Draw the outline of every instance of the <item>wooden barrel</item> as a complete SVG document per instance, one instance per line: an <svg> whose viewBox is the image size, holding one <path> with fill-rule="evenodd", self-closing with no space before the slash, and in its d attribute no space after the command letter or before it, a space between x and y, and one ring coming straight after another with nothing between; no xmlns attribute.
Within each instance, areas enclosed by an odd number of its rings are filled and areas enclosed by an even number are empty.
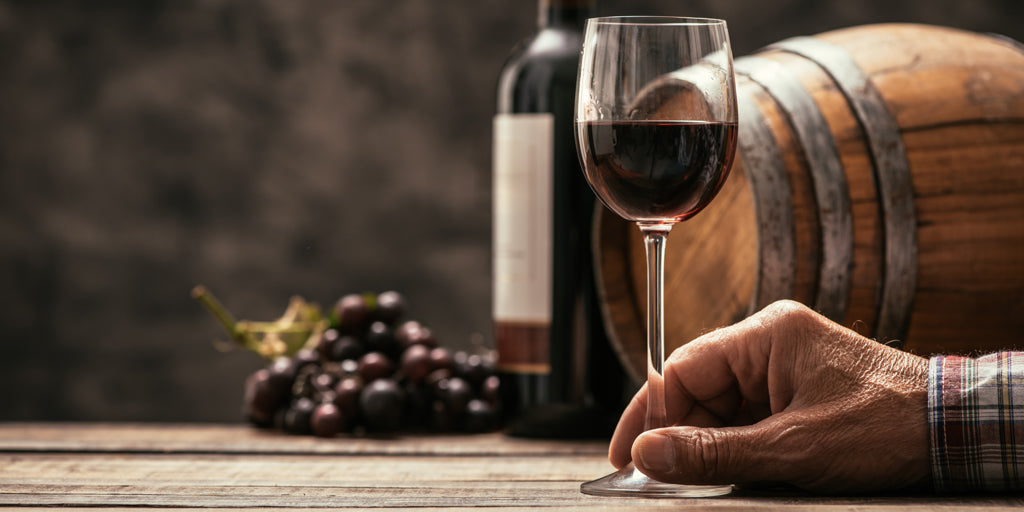
<svg viewBox="0 0 1024 512"><path fill-rule="evenodd" d="M703 213L674 227L666 247L666 353L706 331L740 320L779 298L795 299L862 334L925 356L936 353L972 353L1024 346L1024 47L1002 37L924 25L888 24L856 27L786 40L735 61L741 130L736 164L720 194ZM594 253L606 324L626 367L637 379L645 373L645 260L642 240L636 227L600 207L596 213ZM668 99L664 108L687 102Z"/></svg>

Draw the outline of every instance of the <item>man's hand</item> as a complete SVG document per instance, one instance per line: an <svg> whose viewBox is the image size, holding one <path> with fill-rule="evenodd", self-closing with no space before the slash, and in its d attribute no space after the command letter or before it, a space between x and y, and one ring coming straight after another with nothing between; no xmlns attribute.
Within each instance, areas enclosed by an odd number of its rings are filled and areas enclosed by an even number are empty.
<svg viewBox="0 0 1024 512"><path fill-rule="evenodd" d="M633 460L641 471L661 481L694 484L785 482L813 492L862 492L901 488L925 482L929 477L927 410L927 360L874 342L838 325L794 301L779 301L738 324L708 333L674 351L665 363L664 378L668 424L672 426L643 433L647 387L641 388L622 415L610 445L609 459L618 468Z"/></svg>

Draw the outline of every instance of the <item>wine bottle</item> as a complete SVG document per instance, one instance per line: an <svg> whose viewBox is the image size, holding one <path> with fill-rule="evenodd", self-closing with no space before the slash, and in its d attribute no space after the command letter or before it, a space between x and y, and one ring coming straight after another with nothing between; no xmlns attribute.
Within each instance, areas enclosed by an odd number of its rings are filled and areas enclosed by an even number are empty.
<svg viewBox="0 0 1024 512"><path fill-rule="evenodd" d="M591 251L591 228L596 198L587 185L576 152L573 130L573 108L578 64L584 21L595 12L595 0L539 0L538 31L517 45L501 70L497 90L497 112L494 119L493 173L494 201L494 297L493 308L494 332L507 433L516 436L558 438L609 436L622 410L625 374L606 336L595 287Z"/></svg>

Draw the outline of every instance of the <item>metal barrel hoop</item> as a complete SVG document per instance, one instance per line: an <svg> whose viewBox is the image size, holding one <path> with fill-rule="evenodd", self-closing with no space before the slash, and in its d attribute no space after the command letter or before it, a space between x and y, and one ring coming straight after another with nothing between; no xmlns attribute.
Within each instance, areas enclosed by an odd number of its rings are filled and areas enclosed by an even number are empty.
<svg viewBox="0 0 1024 512"><path fill-rule="evenodd" d="M879 342L902 340L906 337L915 292L917 272L917 251L915 203L910 168L898 123L888 108L882 95L845 49L823 40L811 37L795 37L780 42L768 47L800 56L813 62L828 74L847 100L868 143L884 232L883 240L885 259L882 269L878 315L874 335Z"/></svg>
<svg viewBox="0 0 1024 512"><path fill-rule="evenodd" d="M836 322L844 322L849 300L853 237L852 208L842 164L836 144L827 121L806 89L778 62L764 57L750 56L735 60L735 71L757 83L771 95L787 118L803 151L809 168L815 196L821 233L821 255L818 279L818 291L814 306L817 311Z"/></svg>
<svg viewBox="0 0 1024 512"><path fill-rule="evenodd" d="M763 89L755 82L746 80L739 89L738 99L739 125L738 148L742 156L747 177L751 184L757 221L758 272L749 315L776 300L792 297L795 278L795 230L789 180L778 144L753 98L754 93Z"/></svg>

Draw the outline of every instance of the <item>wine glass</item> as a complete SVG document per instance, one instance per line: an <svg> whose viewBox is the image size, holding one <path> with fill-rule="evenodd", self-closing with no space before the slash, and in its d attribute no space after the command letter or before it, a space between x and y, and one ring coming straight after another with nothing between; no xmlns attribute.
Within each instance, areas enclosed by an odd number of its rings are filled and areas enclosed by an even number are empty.
<svg viewBox="0 0 1024 512"><path fill-rule="evenodd" d="M587 181L601 201L619 216L637 223L645 241L648 275L647 306L647 373L648 401L645 430L667 426L663 378L664 348L663 315L664 252L667 237L673 225L695 215L711 202L728 175L735 151L737 128L735 80L726 22L714 19L649 16L592 18L586 22L576 95L575 118L576 141ZM586 494L691 497L723 495L732 491L732 485L692 486L662 483L644 475L631 464L614 474L580 485Z"/></svg>

